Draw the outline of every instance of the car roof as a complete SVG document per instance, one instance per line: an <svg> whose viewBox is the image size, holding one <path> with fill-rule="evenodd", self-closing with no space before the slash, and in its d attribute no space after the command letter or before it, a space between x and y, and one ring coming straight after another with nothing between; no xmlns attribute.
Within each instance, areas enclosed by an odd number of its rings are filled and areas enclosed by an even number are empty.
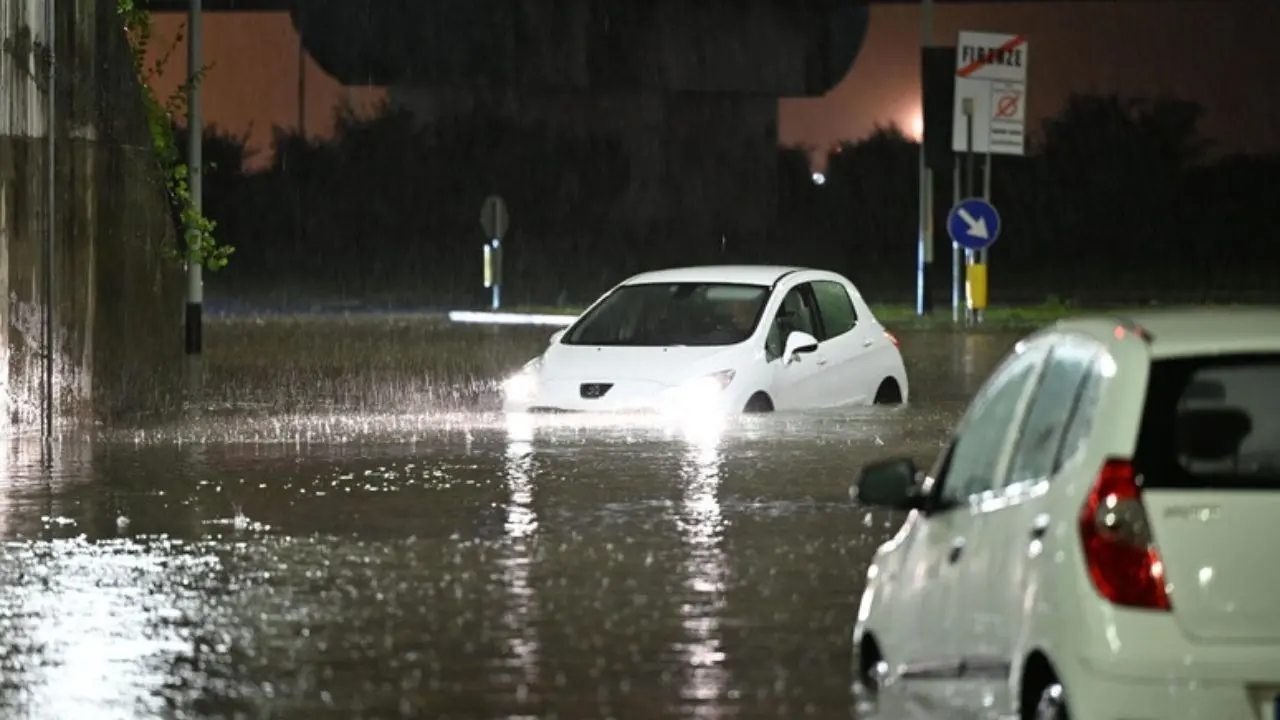
<svg viewBox="0 0 1280 720"><path fill-rule="evenodd" d="M677 282L717 282L768 286L772 285L785 275L807 269L800 267L773 265L708 265L667 269L642 273L627 279L621 284L628 285L650 283Z"/></svg>
<svg viewBox="0 0 1280 720"><path fill-rule="evenodd" d="M1117 326L1145 331L1153 358L1182 357L1199 355L1262 352L1280 352L1280 307L1249 306L1197 307L1118 311L1112 315L1092 315L1060 321L1055 327L1060 330L1077 330L1092 334L1112 333Z"/></svg>

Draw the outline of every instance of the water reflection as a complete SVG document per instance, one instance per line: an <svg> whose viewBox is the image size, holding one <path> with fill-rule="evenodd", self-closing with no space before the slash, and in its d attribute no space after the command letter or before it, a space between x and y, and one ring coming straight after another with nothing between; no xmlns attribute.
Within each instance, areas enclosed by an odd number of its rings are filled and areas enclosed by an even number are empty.
<svg viewBox="0 0 1280 720"><path fill-rule="evenodd" d="M535 420L527 415L513 415L507 419L507 440L505 464L509 497L504 528L507 541L507 556L502 562L502 576L509 604L504 620L508 629L508 653L520 675L516 689L517 702L526 703L531 687L537 687L540 658L540 644L536 630L537 598L529 582L538 520L533 504L533 485L535 474L533 446Z"/></svg>
<svg viewBox="0 0 1280 720"><path fill-rule="evenodd" d="M168 665L163 658L183 653L188 648L175 625L159 622L174 611L173 602L157 592L165 575L173 570L171 563L150 548L131 543L93 548L81 540L61 541L42 546L30 545L17 551L41 570L41 580L8 587L5 592L15 620L29 626L24 643L37 652L26 656L25 680L16 705L28 717L69 718L73 717L124 718L158 714L166 708L158 695L168 679Z"/></svg>
<svg viewBox="0 0 1280 720"><path fill-rule="evenodd" d="M702 424L685 428L686 456L681 466L682 484L682 499L678 526L688 554L683 567L687 598L681 609L685 640L679 647L686 669L686 681L681 694L683 700L691 705L685 711L697 717L719 716L720 712L713 703L724 698L728 687L728 673L724 666L720 620L724 612L727 563L723 547L723 520L718 496L721 468L720 435L718 427Z"/></svg>

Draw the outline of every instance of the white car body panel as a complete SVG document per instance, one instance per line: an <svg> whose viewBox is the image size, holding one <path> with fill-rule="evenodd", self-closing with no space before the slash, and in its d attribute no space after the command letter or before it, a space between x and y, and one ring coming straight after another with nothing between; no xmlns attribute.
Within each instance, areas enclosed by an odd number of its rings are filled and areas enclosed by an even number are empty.
<svg viewBox="0 0 1280 720"><path fill-rule="evenodd" d="M875 644L882 659L881 707L951 718L1026 718L1023 697L1048 666L1064 690L1071 717L1089 720L1147 720L1180 718L1276 720L1280 711L1280 571L1273 548L1280 547L1280 489L1144 488L1142 502L1164 570L1172 608L1168 611L1126 608L1103 599L1089 578L1077 523L1081 510L1105 458L1131 458L1136 450L1152 360L1240 353L1280 353L1280 310L1184 310L1062 321L1021 342L1023 354L1047 350L1096 358L1062 435L1061 463L1049 476L1025 478L1011 471L1009 449L1014 442L1035 442L1019 434L1029 416L1029 398L1048 386L1029 386L1005 435L993 441L1001 450L989 489L973 492L962 505L930 516L913 510L896 537L879 548L868 572L853 636L856 652ZM1255 407L1280 407L1280 389L1273 380L1253 388ZM993 373L957 429L957 438L985 392L999 384L1007 363ZM1253 431L1280 437L1275 414L1254 419ZM956 542L964 546L954 563L947 560ZM1257 392L1276 392L1276 400L1256 398Z"/></svg>
<svg viewBox="0 0 1280 720"><path fill-rule="evenodd" d="M579 412L660 411L685 402L688 385L715 373L732 372L732 378L722 391L701 393L695 400L698 409L730 413L741 411L757 393L767 394L774 410L798 410L870 403L885 380L896 382L903 403L910 397L907 376L899 349L851 282L838 274L819 270L777 266L704 266L644 273L628 279L595 302L581 317L586 319L594 308L618 288L631 285L687 282L744 284L772 288L754 331L743 343L721 346L605 346L571 345L560 341L573 327L557 335L545 352L508 382L504 406L505 411L553 410ZM786 359L767 357L766 338L788 292L808 292L811 283L837 283L846 293L858 319L851 330L819 341L816 350ZM611 384L602 397L584 398L580 386L592 383ZM510 389L518 381L519 393Z"/></svg>

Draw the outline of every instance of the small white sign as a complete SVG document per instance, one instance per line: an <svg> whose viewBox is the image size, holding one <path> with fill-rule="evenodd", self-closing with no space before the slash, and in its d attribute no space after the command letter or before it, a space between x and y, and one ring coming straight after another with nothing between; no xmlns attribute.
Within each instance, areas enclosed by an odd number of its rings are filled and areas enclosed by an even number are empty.
<svg viewBox="0 0 1280 720"><path fill-rule="evenodd" d="M983 32L961 31L958 36L952 151L1021 156L1025 154L1026 93L1029 46L1026 36Z"/></svg>

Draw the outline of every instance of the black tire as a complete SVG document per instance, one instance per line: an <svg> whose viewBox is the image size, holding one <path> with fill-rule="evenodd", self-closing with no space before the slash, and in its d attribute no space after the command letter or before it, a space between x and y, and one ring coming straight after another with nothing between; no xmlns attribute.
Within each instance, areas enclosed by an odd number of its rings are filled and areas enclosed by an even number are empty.
<svg viewBox="0 0 1280 720"><path fill-rule="evenodd" d="M1069 720L1070 718L1065 692L1061 684L1054 679L1041 690L1037 703L1031 715L1032 720Z"/></svg>

